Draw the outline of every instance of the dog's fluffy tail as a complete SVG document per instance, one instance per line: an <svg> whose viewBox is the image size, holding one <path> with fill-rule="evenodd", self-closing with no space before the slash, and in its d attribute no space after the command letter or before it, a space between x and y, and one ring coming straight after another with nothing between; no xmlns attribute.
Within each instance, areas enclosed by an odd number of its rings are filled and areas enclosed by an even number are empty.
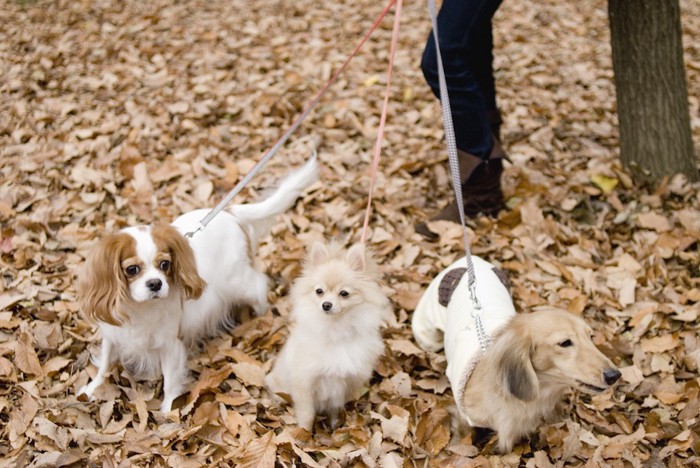
<svg viewBox="0 0 700 468"><path fill-rule="evenodd" d="M276 216L290 208L301 194L303 190L318 180L319 170L316 153L299 169L288 175L282 182L273 194L261 202L231 206L229 211L241 221L243 225L248 227L252 243L255 245L259 239L267 234Z"/></svg>

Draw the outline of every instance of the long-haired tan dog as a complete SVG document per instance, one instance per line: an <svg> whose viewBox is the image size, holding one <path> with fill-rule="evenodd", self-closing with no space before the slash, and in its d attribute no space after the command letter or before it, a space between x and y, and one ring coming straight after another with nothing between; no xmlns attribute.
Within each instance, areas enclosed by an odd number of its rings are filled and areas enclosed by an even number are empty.
<svg viewBox="0 0 700 468"><path fill-rule="evenodd" d="M599 393L614 384L621 375L609 359L596 348L590 338L591 330L580 317L550 306L527 314L516 314L503 273L481 258L473 257L477 280L477 296L482 305L484 325L493 342L482 356L479 350L479 343L471 313L473 309L469 294L465 258L458 260L435 278L422 297L413 315L412 326L415 339L425 350L438 351L444 347L448 364L447 373L455 399L460 432L469 427L490 428L498 432L498 450L508 453L520 439L533 431L542 420L552 413L557 402L569 388L577 388L588 393Z"/></svg>

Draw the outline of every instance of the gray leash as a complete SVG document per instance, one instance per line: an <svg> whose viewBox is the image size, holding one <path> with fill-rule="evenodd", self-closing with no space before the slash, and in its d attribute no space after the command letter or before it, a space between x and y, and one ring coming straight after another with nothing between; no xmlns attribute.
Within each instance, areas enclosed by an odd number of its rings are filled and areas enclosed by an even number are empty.
<svg viewBox="0 0 700 468"><path fill-rule="evenodd" d="M204 230L210 221L230 203L230 202L242 189L262 168L277 152L317 104L333 83L335 83L341 74L346 68L352 59L356 56L360 49L380 23L396 0L389 0L387 5L364 36L348 58L344 61L342 65L328 81L302 113L274 145L253 168L199 223L199 226L193 231L186 233L186 237L191 238L198 232Z"/></svg>
<svg viewBox="0 0 700 468"><path fill-rule="evenodd" d="M436 48L438 74L439 78L440 98L449 163L453 186L463 231L463 238L465 249L469 290L471 299L473 304L472 317L474 321L481 351L483 355L491 342L491 338L486 331L483 322L483 310L476 293L476 276L471 256L464 212L462 188L459 173L458 157L455 134L445 76L441 55L438 37L438 30L436 14L435 0L428 0L428 7L432 24L432 33Z"/></svg>
<svg viewBox="0 0 700 468"><path fill-rule="evenodd" d="M199 223L198 227L194 230L185 234L186 237L191 238L198 232L204 230L210 221L224 209L230 202L279 150L289 137L308 114L316 103L317 99L301 116L277 142L250 171ZM316 157L316 150L314 146L313 156Z"/></svg>

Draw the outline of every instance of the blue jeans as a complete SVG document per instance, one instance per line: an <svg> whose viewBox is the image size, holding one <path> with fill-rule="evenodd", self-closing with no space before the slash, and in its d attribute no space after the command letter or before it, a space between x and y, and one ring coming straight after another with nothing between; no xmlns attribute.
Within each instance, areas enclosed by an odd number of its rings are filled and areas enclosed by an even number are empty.
<svg viewBox="0 0 700 468"><path fill-rule="evenodd" d="M483 159L488 159L494 143L488 114L496 112L496 96L492 65L493 59L493 45L491 20L502 0L444 0L437 18L439 40L458 148ZM436 97L440 97L436 49L431 31L424 52L421 65L424 76Z"/></svg>

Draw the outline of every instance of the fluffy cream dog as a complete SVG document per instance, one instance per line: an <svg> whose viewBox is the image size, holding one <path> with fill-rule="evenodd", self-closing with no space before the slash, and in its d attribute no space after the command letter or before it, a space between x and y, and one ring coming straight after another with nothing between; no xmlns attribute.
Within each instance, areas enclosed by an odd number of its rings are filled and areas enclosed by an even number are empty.
<svg viewBox="0 0 700 468"><path fill-rule="evenodd" d="M527 314L516 315L503 273L481 258L473 256L477 285L477 296L483 308L483 323L493 341L482 357L472 315L473 308L469 293L465 259L460 259L437 276L423 295L413 315L412 326L414 337L423 349L437 352L444 347L447 360L447 375L451 385L457 409L457 427L459 433L470 427L490 428L498 432L498 450L508 453L518 441L536 428L539 423L554 411L555 405L567 390L573 387L589 393L599 393L614 384L621 375L609 359L596 348L590 338L591 330L581 318L560 309L549 307Z"/></svg>
<svg viewBox="0 0 700 468"><path fill-rule="evenodd" d="M310 249L301 275L291 289L293 327L272 371L265 377L266 384L272 393L284 393L291 396L299 426L312 431L315 415L319 412L327 413L332 427L337 425L339 411L345 403L357 397L358 390L368 382L377 361L384 349L379 326L391 315L390 303L380 288L379 274L360 243L346 251L337 244L315 243Z"/></svg>

